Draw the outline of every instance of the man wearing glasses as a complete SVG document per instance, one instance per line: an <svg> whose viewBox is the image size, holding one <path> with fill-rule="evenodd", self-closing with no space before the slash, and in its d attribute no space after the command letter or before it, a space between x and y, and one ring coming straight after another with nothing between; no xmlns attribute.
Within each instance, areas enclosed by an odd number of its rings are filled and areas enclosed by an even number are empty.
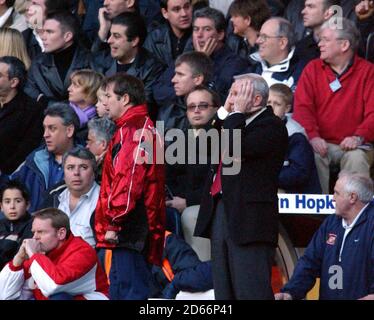
<svg viewBox="0 0 374 320"><path fill-rule="evenodd" d="M201 85L196 87L186 95L185 99L187 107L186 113L189 124L188 130L184 130L187 149L185 163L168 166L167 176L168 184L174 195L172 199L165 202L167 206L177 209L182 216L181 217L184 238L192 247L197 253L200 259L204 261L210 260L210 241L199 237L194 237L193 233L195 226L200 205L201 197L206 179L208 174L214 151L218 151L219 146L208 143L206 138L213 127L216 119L216 113L220 105L219 94ZM193 156L193 162L189 157Z"/></svg>
<svg viewBox="0 0 374 320"><path fill-rule="evenodd" d="M256 42L259 47L259 51L251 55L252 59L257 62L254 67L254 73L260 74L266 81L269 87L276 83L282 83L288 86L294 91L299 77L305 65L304 61L294 54L295 50L295 34L292 25L287 20L277 17L275 18L271 18L262 25L259 36Z"/></svg>

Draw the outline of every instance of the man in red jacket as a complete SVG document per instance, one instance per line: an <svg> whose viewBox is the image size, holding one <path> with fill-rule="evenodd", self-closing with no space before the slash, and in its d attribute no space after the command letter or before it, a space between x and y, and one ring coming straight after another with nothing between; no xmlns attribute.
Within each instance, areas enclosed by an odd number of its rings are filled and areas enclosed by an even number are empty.
<svg viewBox="0 0 374 320"><path fill-rule="evenodd" d="M108 283L104 272L99 265L95 250L80 237L74 237L70 231L69 218L64 212L54 208L47 208L34 213L34 218L32 226L33 238L24 240L17 254L3 269L0 274L0 300L22 300L35 298L37 300L108 300Z"/></svg>
<svg viewBox="0 0 374 320"><path fill-rule="evenodd" d="M147 299L149 294L150 269L148 263L155 264L161 264L164 236L165 215L164 174L164 166L156 163L156 144L160 140L149 117L145 100L144 86L141 81L134 77L123 73L119 73L107 79L105 86L107 108L110 118L115 121L117 129L110 143L104 160L101 189L95 215L95 228L97 239L97 248L111 249L110 288L110 297L115 300L122 299Z"/></svg>
<svg viewBox="0 0 374 320"><path fill-rule="evenodd" d="M366 143L374 141L374 65L356 55L360 35L353 22L344 18L325 22L321 29L319 46L321 53L320 59L312 60L305 68L300 78L295 94L294 114L293 118L305 128L309 139L315 153L315 158L322 189L324 193L329 193L329 164L340 166L340 169L364 174L368 176L373 157L373 150Z"/></svg>

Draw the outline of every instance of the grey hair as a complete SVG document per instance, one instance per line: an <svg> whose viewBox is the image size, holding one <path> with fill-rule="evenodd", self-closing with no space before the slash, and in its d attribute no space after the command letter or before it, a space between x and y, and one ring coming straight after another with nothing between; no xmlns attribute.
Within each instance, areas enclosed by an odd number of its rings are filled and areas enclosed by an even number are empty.
<svg viewBox="0 0 374 320"><path fill-rule="evenodd" d="M109 143L114 134L116 129L116 125L113 121L106 117L101 117L103 118L94 118L90 120L89 121L87 125L89 130L93 133L96 139L100 141L104 141L107 143Z"/></svg>
<svg viewBox="0 0 374 320"><path fill-rule="evenodd" d="M287 47L288 52L290 52L295 45L296 43L296 37L293 25L286 19L281 17L275 17L268 19L270 20L274 20L278 22L278 27L277 36L279 36L287 38L288 42Z"/></svg>
<svg viewBox="0 0 374 320"><path fill-rule="evenodd" d="M62 119L62 122L64 126L68 126L73 125L74 127L74 135L75 135L80 126L79 118L75 112L72 107L71 107L66 103L56 102L47 107L48 108L44 111L44 115L47 116L54 117L58 117Z"/></svg>
<svg viewBox="0 0 374 320"><path fill-rule="evenodd" d="M85 160L89 160L92 166L95 177L98 169L96 159L92 152L82 146L76 146L68 151L63 155L62 162L63 168L65 165L66 161L69 156Z"/></svg>
<svg viewBox="0 0 374 320"><path fill-rule="evenodd" d="M341 178L345 179L344 188L343 188L346 193L356 193L359 200L365 204L370 202L373 200L374 192L374 185L372 179L366 175L358 173L354 173L345 171L341 171L339 175L339 179Z"/></svg>
<svg viewBox="0 0 374 320"><path fill-rule="evenodd" d="M321 29L327 29L334 30L338 39L344 40L348 40L350 44L350 47L353 52L356 52L359 46L361 36L359 31L355 25L352 21L346 18L334 17L323 23Z"/></svg>
<svg viewBox="0 0 374 320"><path fill-rule="evenodd" d="M260 75L253 73L249 73L245 74L234 76L234 80L246 79L250 79L252 82L254 86L254 90L257 94L261 95L262 99L261 103L264 108L267 104L268 99L269 95L269 87L267 83L264 78Z"/></svg>

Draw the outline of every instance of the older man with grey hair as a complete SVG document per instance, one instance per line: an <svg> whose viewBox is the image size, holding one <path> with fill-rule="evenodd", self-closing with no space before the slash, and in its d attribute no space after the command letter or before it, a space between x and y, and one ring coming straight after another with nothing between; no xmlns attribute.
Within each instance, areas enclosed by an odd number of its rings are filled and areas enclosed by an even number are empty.
<svg viewBox="0 0 374 320"><path fill-rule="evenodd" d="M328 193L329 189L330 165L353 172L358 172L369 176L374 154L372 148L368 143L374 141L374 79L374 65L365 60L360 58L356 53L360 36L358 31L353 22L344 18L330 20L324 23L321 30L319 46L321 51L320 59L313 60L307 66L302 74L295 94L293 118L304 127L314 151L319 178L323 192Z"/></svg>
<svg viewBox="0 0 374 320"><path fill-rule="evenodd" d="M276 83L282 83L288 86L294 91L301 73L305 65L305 61L300 57L295 54L295 35L292 24L284 18L276 17L267 20L262 26L256 42L259 48L258 52L254 53L249 57L258 63L256 63L253 69L255 73L262 75L266 81L269 87Z"/></svg>
<svg viewBox="0 0 374 320"><path fill-rule="evenodd" d="M281 291L274 297L279 300L303 299L309 290L314 286L316 279L320 278L319 300L331 300L374 299L374 255L373 251L374 239L374 206L373 199L374 189L372 180L365 175L345 172L339 176L334 189L334 197L336 214L328 217L314 235L305 252L298 262L291 279Z"/></svg>
<svg viewBox="0 0 374 320"><path fill-rule="evenodd" d="M116 127L115 123L107 117L99 118L92 119L88 122L88 126L87 149L91 151L94 155L96 159L98 168L98 172L96 178L99 183L101 182L102 166L105 154L109 145L110 141L115 133Z"/></svg>
<svg viewBox="0 0 374 320"><path fill-rule="evenodd" d="M226 112L220 112L220 117L225 116L223 127L228 143L222 152L223 156L221 163L212 167L207 177L208 181L204 190L194 235L211 239L211 251L214 289L216 299L273 299L271 284L271 269L278 238L278 209L277 194L278 178L287 148L288 138L286 127L280 119L273 114L271 107L266 106L269 89L264 79L256 74L247 74L236 78L231 88L224 107ZM240 171L233 173L228 169L240 163ZM240 151L235 155L236 144L240 144ZM226 156L234 151L229 164Z"/></svg>

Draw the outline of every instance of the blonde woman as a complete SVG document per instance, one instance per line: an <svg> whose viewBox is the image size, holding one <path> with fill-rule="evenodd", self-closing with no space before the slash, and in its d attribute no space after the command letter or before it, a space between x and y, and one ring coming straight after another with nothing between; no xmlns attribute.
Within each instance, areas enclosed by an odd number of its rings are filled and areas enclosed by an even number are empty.
<svg viewBox="0 0 374 320"><path fill-rule="evenodd" d="M25 65L28 70L31 63L22 34L18 30L7 28L0 28L0 56L12 56L17 58L21 60Z"/></svg>

